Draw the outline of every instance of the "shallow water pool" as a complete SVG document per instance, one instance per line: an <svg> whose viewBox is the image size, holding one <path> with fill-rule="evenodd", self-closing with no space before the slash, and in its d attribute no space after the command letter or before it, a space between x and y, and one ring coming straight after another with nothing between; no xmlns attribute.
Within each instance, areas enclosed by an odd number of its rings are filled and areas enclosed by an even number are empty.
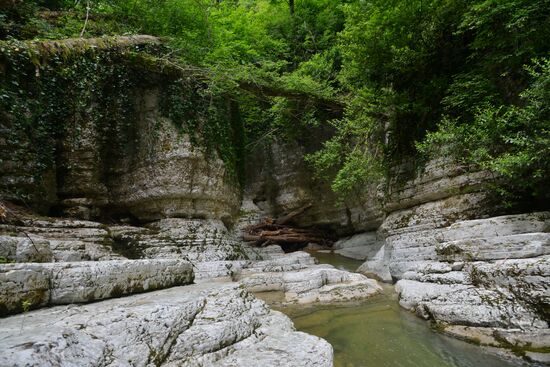
<svg viewBox="0 0 550 367"><path fill-rule="evenodd" d="M334 346L335 367L508 367L524 365L518 360L510 360L491 354L479 347L438 333L432 330L427 322L416 317L409 312L399 307L393 286L384 285L384 293L359 304L336 306L322 306L306 308L300 307L287 307L281 310L289 315L293 320L297 329L323 338ZM353 271L360 265L360 261L350 260L338 255L328 254L313 254L323 263L330 263L339 268Z"/></svg>

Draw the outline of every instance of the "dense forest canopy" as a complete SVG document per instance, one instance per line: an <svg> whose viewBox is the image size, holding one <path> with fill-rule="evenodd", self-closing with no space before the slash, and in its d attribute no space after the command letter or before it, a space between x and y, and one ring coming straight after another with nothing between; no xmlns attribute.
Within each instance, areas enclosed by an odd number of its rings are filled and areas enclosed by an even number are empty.
<svg viewBox="0 0 550 367"><path fill-rule="evenodd" d="M238 101L245 132L245 147L270 137L293 139L320 125L331 126L333 135L320 150L309 155L307 160L320 178L330 179L334 190L344 197L387 175L390 168L404 159L449 155L462 162L493 171L496 178L496 190L508 203L529 202L545 208L550 200L550 53L550 0L163 0L55 0L31 1L3 0L0 16L0 38L8 42L14 39L51 39L129 34L149 34L164 37L170 48L169 62L191 66L208 74L210 93L230 95ZM268 88L277 93L251 94L239 86L254 85L258 92ZM292 98L288 96L309 96L305 98Z"/></svg>

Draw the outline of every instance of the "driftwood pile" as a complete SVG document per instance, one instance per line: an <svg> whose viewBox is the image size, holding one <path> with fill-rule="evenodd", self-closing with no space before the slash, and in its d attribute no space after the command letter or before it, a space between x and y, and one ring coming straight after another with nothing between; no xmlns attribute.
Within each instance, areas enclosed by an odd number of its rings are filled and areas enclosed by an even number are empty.
<svg viewBox="0 0 550 367"><path fill-rule="evenodd" d="M282 217L276 219L270 218L265 218L259 223L245 228L243 236L244 241L255 247L263 247L274 244L278 244L284 249L289 249L289 247L302 247L310 243L314 243L331 247L334 241L333 236L322 230L310 228L299 228L288 225L293 219L309 209L312 205L308 204Z"/></svg>

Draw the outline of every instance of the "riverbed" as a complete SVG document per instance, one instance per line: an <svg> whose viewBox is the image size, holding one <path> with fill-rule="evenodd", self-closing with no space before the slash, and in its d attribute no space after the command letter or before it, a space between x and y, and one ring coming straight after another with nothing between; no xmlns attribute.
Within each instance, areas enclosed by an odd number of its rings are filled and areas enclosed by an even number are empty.
<svg viewBox="0 0 550 367"><path fill-rule="evenodd" d="M519 360L510 360L490 353L482 348L441 334L431 329L429 324L399 307L396 293L391 285L383 285L385 292L364 302L337 306L285 307L280 310L288 314L293 320L297 329L323 338L332 344L334 351L334 367L515 367L525 365ZM322 263L329 263L338 268L353 272L362 262L333 254L312 253Z"/></svg>

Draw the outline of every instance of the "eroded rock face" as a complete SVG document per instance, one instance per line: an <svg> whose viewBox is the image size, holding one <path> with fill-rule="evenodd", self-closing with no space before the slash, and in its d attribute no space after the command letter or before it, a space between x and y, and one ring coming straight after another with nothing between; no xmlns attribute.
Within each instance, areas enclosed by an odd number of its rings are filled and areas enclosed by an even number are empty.
<svg viewBox="0 0 550 367"><path fill-rule="evenodd" d="M440 261L460 261L516 259L536 257L550 253L550 213L546 212L537 213L503 216L480 220L474 220L455 223L439 232L436 237L437 244L435 249Z"/></svg>
<svg viewBox="0 0 550 367"><path fill-rule="evenodd" d="M377 293L382 290L374 279L369 279L362 275L336 269L330 265L314 265L314 260L308 253L297 252L278 259L256 262L240 270L236 275L236 279L248 289L253 292L265 292L278 291L284 293L285 303L297 303L302 304L318 302L324 303L337 302L365 299Z"/></svg>
<svg viewBox="0 0 550 367"><path fill-rule="evenodd" d="M170 218L150 223L147 227L142 227L115 225L106 225L91 221L51 218L47 220L25 219L22 225L0 225L0 255L15 262L56 262L101 261L121 259L167 258L176 259L185 259L195 262L242 260L249 258L242 245L227 229L221 220L209 220Z"/></svg>
<svg viewBox="0 0 550 367"><path fill-rule="evenodd" d="M385 185L385 191L375 185L370 189L368 197L349 205L337 203L328 186L315 181L303 158L308 151L308 145L286 144L275 141L260 147L250 163L252 165L245 190L244 209L256 208L266 215L275 216L292 211L311 202L312 207L295 219L296 224L303 226L317 225L332 228L339 234L358 233L335 244L335 252L346 256L365 260L360 272L387 281L401 278L403 273L422 264L436 260L437 231L461 220L488 217L499 210L484 187L492 178L488 172L476 171L445 158L433 160L427 163L421 172L415 172L411 165L395 166L392 176Z"/></svg>
<svg viewBox="0 0 550 367"><path fill-rule="evenodd" d="M181 260L169 259L157 260L119 260L92 262L44 263L4 264L0 265L0 292L2 296L0 300L0 316L46 306L53 305L87 302L188 284L193 283L193 272L191 264Z"/></svg>
<svg viewBox="0 0 550 367"><path fill-rule="evenodd" d="M0 345L0 365L21 366L33 365L48 366L69 366L76 365L99 366L109 365L130 366L255 366L262 365L295 366L332 366L332 347L322 339L296 331L287 317L268 308L265 303L254 298L239 286L216 283L174 288L130 297L105 301L78 307L57 307L52 309L36 311L4 319L0 326L2 341Z"/></svg>
<svg viewBox="0 0 550 367"><path fill-rule="evenodd" d="M550 346L549 331L549 294L548 257L550 253L549 212L491 217L498 209L482 186L489 180L486 173L465 170L452 164L445 166L445 160L430 162L423 173L399 186L391 184L385 207L387 214L376 234L385 241L377 252L368 253L365 262L358 270L364 274L377 275L380 279L397 281L396 288L399 294L401 306L414 312L419 316L432 321L448 334L485 345L507 348L533 361L545 361L549 356L543 352Z"/></svg>
<svg viewBox="0 0 550 367"><path fill-rule="evenodd" d="M439 230L432 239L437 242L435 260L418 266L403 273L403 279L396 284L401 306L437 323L439 327L454 336L487 345L507 348L534 361L542 361L547 357L541 352L550 346L550 312L550 242L548 238L549 212L504 216L485 219L458 222Z"/></svg>
<svg viewBox="0 0 550 367"><path fill-rule="evenodd" d="M150 224L142 230L136 230L136 227L113 227L112 233L115 240L115 248L126 251L127 256L135 258L183 258L193 262L236 260L248 259L241 242L237 241L229 232L221 220L207 220L172 218L167 218Z"/></svg>
<svg viewBox="0 0 550 367"><path fill-rule="evenodd" d="M359 271L365 274L372 274L384 280L400 279L405 272L416 269L424 264L439 260L437 249L440 245L439 238L444 228L457 221L483 216L491 210L486 206L488 201L487 194L482 193L470 193L451 196L437 201L425 203L389 213L377 232L377 237L383 239L377 250L368 253L364 264L360 267ZM370 248L374 249L371 244Z"/></svg>
<svg viewBox="0 0 550 367"><path fill-rule="evenodd" d="M548 359L548 354L544 352L550 346L549 309L550 301L548 297L550 280L548 269L548 256L538 258L502 261L494 263L476 262L464 265L463 271L451 270L445 271L440 267L434 266L430 270L428 265L422 271L405 273L404 278L396 284L401 306L414 312L419 316L436 323L439 329L453 336L483 345L510 349L515 353L533 361L543 362Z"/></svg>
<svg viewBox="0 0 550 367"><path fill-rule="evenodd" d="M53 261L53 253L50 247L49 241L42 239L32 239L27 237L11 236L0 236L0 256L4 258L8 261L19 262L49 262Z"/></svg>
<svg viewBox="0 0 550 367"><path fill-rule="evenodd" d="M384 245L384 241L379 238L376 232L365 232L353 236L341 239L335 243L332 247L335 253L347 257L359 260L364 260L372 258L379 252L381 247Z"/></svg>
<svg viewBox="0 0 550 367"><path fill-rule="evenodd" d="M381 206L376 198L379 193L375 184L369 197L363 201L343 204L339 204L336 196L330 188L329 183L314 179L313 173L304 160L304 155L316 149L309 145L319 144L322 140L313 136L309 137L316 141L300 145L296 143L274 141L259 145L253 153L248 157L246 182L243 202L251 202L260 208L263 212L275 217L290 212L308 204L312 204L311 208L294 220L299 226L324 226L344 235L360 231L376 229L382 221L384 215ZM318 134L324 133L314 131L313 135Z"/></svg>
<svg viewBox="0 0 550 367"><path fill-rule="evenodd" d="M228 220L233 218L240 206L239 187L235 177L226 169L225 165L215 152L206 153L204 148L198 143L192 143L188 135L182 133L175 124L162 114L161 90L166 80L152 74L146 81L120 93L131 96L134 103L126 106L131 121L96 121L90 116L80 114L68 117L67 122L60 121L64 134L49 142L52 147L43 147L55 152L52 166L44 171L39 152L25 135L0 140L0 151L11 158L0 166L0 196L8 200L20 201L19 193L31 196L30 205L46 214L52 210L65 216L87 220L115 216L131 216L145 222L171 217L218 219ZM105 108L121 108L107 99L106 106L90 106L90 110ZM13 133L2 121L0 128L8 136ZM15 149L10 140L19 141Z"/></svg>
<svg viewBox="0 0 550 367"><path fill-rule="evenodd" d="M472 193L449 197L435 202L430 202L389 214L379 230L386 236L386 251L389 251L389 266L392 277L397 279L401 278L403 273L427 262L439 260L435 248L439 243L437 239L440 231L445 227L459 220L479 217L484 215L487 202L485 193Z"/></svg>
<svg viewBox="0 0 550 367"><path fill-rule="evenodd" d="M385 198L384 210L389 213L431 202L436 202L443 199L461 194L486 191L485 185L492 180L492 174L486 171L476 171L471 167L465 166L445 157L430 160L425 164L420 172L416 172L405 164L394 169L388 185L388 192Z"/></svg>
<svg viewBox="0 0 550 367"><path fill-rule="evenodd" d="M0 225L1 241L12 236L12 243L16 243L17 251L27 253L22 257L12 259L18 262L26 262L30 261L39 262L62 261L96 261L122 259L124 258L112 251L111 244L112 244L107 227L97 222L68 219L51 218L47 219L26 219L22 221L22 225ZM26 241L30 241L30 246ZM0 252L5 250L0 248Z"/></svg>
<svg viewBox="0 0 550 367"><path fill-rule="evenodd" d="M132 149L125 154L115 168L120 174L110 177L108 184L110 201L116 206L125 208L142 221L150 221L168 217L222 219L231 219L236 213L240 204L238 185L226 169L222 161L212 152L209 157L199 146L194 146L186 135L182 135L172 121L160 116L159 89L148 89L141 92L137 98L137 119L133 127L135 139Z"/></svg>

